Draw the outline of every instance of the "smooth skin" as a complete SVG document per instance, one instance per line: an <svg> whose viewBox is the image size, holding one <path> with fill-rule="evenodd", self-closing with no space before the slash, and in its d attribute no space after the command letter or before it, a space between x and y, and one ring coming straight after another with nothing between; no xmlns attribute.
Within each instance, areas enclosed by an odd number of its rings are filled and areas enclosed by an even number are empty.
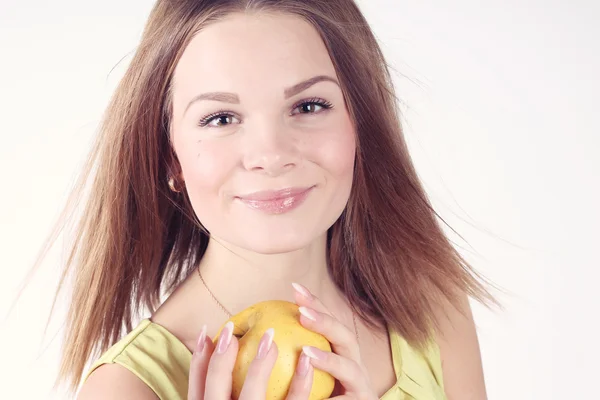
<svg viewBox="0 0 600 400"><path fill-rule="evenodd" d="M287 398L289 400L303 400L308 398L312 384L313 367L330 373L340 384L334 392L332 398L337 400L348 399L374 400L378 398L370 383L366 369L361 360L360 350L354 333L334 317L316 296L311 294L309 289L295 283L295 299L300 308L300 322L306 328L319 333L326 337L332 346L332 352L325 352L310 346L304 346ZM202 332L199 339L199 351L194 352L190 374L190 382L188 399L199 400L229 400L231 396L232 374L238 350L238 342L236 337L231 335L232 327L224 329L215 348L210 340ZM278 355L276 343L272 341L266 355L261 358L255 358L249 368L240 398L242 400L265 400L268 380ZM266 332L259 345L259 354L261 347L266 348L270 341Z"/></svg>
<svg viewBox="0 0 600 400"><path fill-rule="evenodd" d="M308 398L312 384L313 368L318 368L331 374L340 384L332 398L340 400L349 399L374 400L378 398L370 383L366 369L361 360L360 352L355 334L334 317L317 297L313 295L303 286L295 284L295 299L300 308L300 323L306 328L324 335L331 344L333 352L325 352L310 346L304 347L286 400L303 400ZM236 337L232 335L232 327L225 328L220 336L216 348L203 332L200 336L197 350L194 354L190 371L190 382L188 399L199 400L209 399L213 400L227 400L231 398L231 377L238 349L238 342ZM250 366L240 397L241 400L264 400L269 377L277 359L277 345L269 339L268 333L264 334L259 345L259 355L263 347L267 353L261 358L256 357Z"/></svg>
<svg viewBox="0 0 600 400"><path fill-rule="evenodd" d="M331 374L339 383L331 399L342 400L358 399L365 400L374 400L378 398L370 383L366 369L361 359L360 350L354 333L334 317L316 296L311 294L309 289L295 283L295 299L300 308L300 321L303 326L326 337L332 346L332 352L324 352L311 346L305 346L301 355L286 400L306 400L309 396L315 367ZM237 338L232 335L232 326L225 328L215 347L203 328L191 361L188 394L188 400L227 400L231 399L232 374L239 346ZM87 400L98 399L157 399L157 396L128 371L119 365L104 365L92 374L80 394L79 399ZM268 381L278 354L277 346L266 332L261 341L257 355L251 364L239 400L265 400ZM260 355L262 347L266 354ZM105 385L109 380L112 385ZM122 397L125 392L128 397Z"/></svg>
<svg viewBox="0 0 600 400"><path fill-rule="evenodd" d="M188 394L188 400L202 400L206 399L227 400L231 399L232 374L239 346L237 338L232 335L232 328L223 330L216 347L206 335L202 334L199 340L197 350L194 352L190 368L190 374ZM265 400L269 377L277 359L278 352L276 343L272 341L266 332L260 343L257 356L250 365L239 400ZM305 354L301 356L286 400L303 400L308 399L312 383L313 370ZM259 357L262 348L266 353Z"/></svg>
<svg viewBox="0 0 600 400"><path fill-rule="evenodd" d="M379 399L371 384L366 368L362 361L359 345L354 332L349 329L333 316L321 301L306 288L298 284L294 284L295 292L295 301L300 307L300 322L306 328L321 334L328 339L332 347L332 352L325 352L313 347L305 346L302 350L311 357L311 363L313 367L327 372L333 376L339 384L334 391L334 399L351 399L372 400Z"/></svg>
<svg viewBox="0 0 600 400"><path fill-rule="evenodd" d="M345 208L351 190L355 152L354 128L339 84L330 80L316 82L300 91L292 90L298 83L317 76L336 77L335 69L319 34L310 24L294 16L236 14L210 25L191 40L176 68L174 82L173 144L182 168L181 177L196 214L211 234L207 250L200 263L202 274L219 300L233 314L250 305L268 299L294 300L300 305L317 312L317 321L300 320L310 329L324 334L334 344L334 351L323 360L311 360L312 367L326 370L340 381L339 395L354 399L373 399L392 385L394 377L390 357L387 338L380 339L358 320L361 343L369 343L361 356L347 327L352 327L352 318L343 294L338 292L327 271L326 248L328 230ZM438 340L441 351L446 394L449 400L486 400L479 347L470 308L465 296L461 311L440 303L439 314L444 317ZM196 274L191 274L151 318L177 336L193 352L204 323L208 326L208 336L213 336L223 321L223 314L207 294ZM119 365L103 365L92 374L83 386L78 399L157 399L156 395L132 373ZM228 376L237 343L234 337L225 355L217 355L207 340L205 352L194 356L194 373L190 378L191 394L196 398L209 389L228 399L227 389L219 388L219 376ZM292 212L276 215L268 215L246 207L235 197L256 191L307 186L315 186L306 202ZM248 399L261 398L277 350L274 344L266 357L255 361L256 374L248 378L244 394ZM200 93L227 92L230 102L216 99L190 102ZM312 296L301 298L288 287L294 281L311 288ZM299 103L321 98L334 106L330 110L316 104Z"/></svg>
<svg viewBox="0 0 600 400"><path fill-rule="evenodd" d="M335 400L350 399L373 400L379 398L371 387L354 333L332 316L323 304L303 286L296 284L294 296L301 312L300 321L303 326L325 336L332 345L332 352L328 353L312 347L305 347L299 361L287 399L292 400L308 399L312 382L313 369L317 368L328 372L340 383L333 395ZM487 400L477 336L468 301L463 304L468 311L466 316L455 310L448 317L444 328L448 335L439 340L441 349L444 380L448 400ZM190 369L189 400L229 400L231 396L231 377L238 349L238 339L230 335L228 345L223 353L218 353L212 341L204 332L200 335L197 348L193 355ZM149 388L128 370L116 364L102 366L92 374L77 397L82 400L117 399L152 400L159 399ZM255 360L251 363L240 400L264 400L268 381L278 353L276 342L272 343L265 357ZM228 335L222 334L216 347L227 341ZM261 345L269 339L265 335L261 340ZM452 326L453 321L458 325Z"/></svg>

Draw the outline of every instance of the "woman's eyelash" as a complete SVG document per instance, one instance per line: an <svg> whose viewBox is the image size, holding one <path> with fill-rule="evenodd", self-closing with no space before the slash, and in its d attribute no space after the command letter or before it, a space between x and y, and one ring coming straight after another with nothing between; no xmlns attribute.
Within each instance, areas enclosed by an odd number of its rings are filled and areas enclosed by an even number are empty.
<svg viewBox="0 0 600 400"><path fill-rule="evenodd" d="M228 111L222 110L221 110L214 113L210 114L205 117L204 117L198 122L198 126L203 127L207 125L209 123L214 119L222 117L235 117L235 115Z"/></svg>
<svg viewBox="0 0 600 400"><path fill-rule="evenodd" d="M293 110L301 106L315 104L320 106L325 109L329 109L334 108L332 104L326 100L319 98L312 98L307 100L303 100L295 104L292 108Z"/></svg>
<svg viewBox="0 0 600 400"><path fill-rule="evenodd" d="M303 100L295 104L292 108L294 110L301 106L310 105L317 105L321 107L325 110L328 110L333 108L332 104L326 100L319 98L311 98L313 99ZM198 122L198 126L203 127L207 125L214 119L222 117L236 117L231 111L221 110L214 113L208 115L204 117ZM307 113L300 113L303 114L314 114L309 112Z"/></svg>

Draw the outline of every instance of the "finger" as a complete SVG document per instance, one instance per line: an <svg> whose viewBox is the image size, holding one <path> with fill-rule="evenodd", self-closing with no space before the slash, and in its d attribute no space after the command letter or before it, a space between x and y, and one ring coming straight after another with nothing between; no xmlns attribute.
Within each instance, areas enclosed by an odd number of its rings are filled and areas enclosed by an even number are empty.
<svg viewBox="0 0 600 400"><path fill-rule="evenodd" d="M340 355L360 363L361 357L359 347L354 332L351 331L334 317L328 314L319 312L311 308L302 306L298 308L301 315L300 320L301 324L308 329L321 334L330 342L335 352Z"/></svg>
<svg viewBox="0 0 600 400"><path fill-rule="evenodd" d="M232 373L238 351L238 343L237 339L233 334L233 322L228 321L221 332L215 349L210 359L207 372L205 389L203 398L213 400L229 400L231 396L232 380Z"/></svg>
<svg viewBox="0 0 600 400"><path fill-rule="evenodd" d="M214 349L212 341L207 338L206 331L207 327L204 325L199 336L196 348L193 354L190 366L188 392L188 400L202 400L204 397L206 378L209 362Z"/></svg>
<svg viewBox="0 0 600 400"><path fill-rule="evenodd" d="M321 312L331 315L328 309L323 305L321 301L304 286L300 284L296 283L292 283L295 293L295 300L297 305L301 306L305 306L313 308Z"/></svg>
<svg viewBox="0 0 600 400"><path fill-rule="evenodd" d="M310 358L302 352L299 359L288 393L286 400L304 400L309 398L312 387L314 370L310 362Z"/></svg>
<svg viewBox="0 0 600 400"><path fill-rule="evenodd" d="M240 395L240 400L244 400L265 399L269 380L271 373L277 359L278 351L276 344L273 340L275 333L274 328L268 328L265 332L260 340L256 356L249 366Z"/></svg>
<svg viewBox="0 0 600 400"><path fill-rule="evenodd" d="M369 393L369 386L364 372L356 361L346 358L332 352L326 352L311 346L303 346L303 352L308 356L313 367L327 372L340 382L346 390L356 394L365 393Z"/></svg>

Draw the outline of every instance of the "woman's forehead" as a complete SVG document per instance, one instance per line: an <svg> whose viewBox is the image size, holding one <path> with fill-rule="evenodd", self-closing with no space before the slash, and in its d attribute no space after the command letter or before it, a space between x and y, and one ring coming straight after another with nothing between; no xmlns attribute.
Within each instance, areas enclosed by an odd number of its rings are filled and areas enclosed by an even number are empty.
<svg viewBox="0 0 600 400"><path fill-rule="evenodd" d="M201 91L229 91L236 92L245 88L254 92L275 89L281 92L282 87L292 85L311 76L322 75L335 76L335 70L324 43L315 28L300 17L284 14L235 14L217 22L212 23L195 35L184 52L176 68L174 78L174 90L185 97Z"/></svg>

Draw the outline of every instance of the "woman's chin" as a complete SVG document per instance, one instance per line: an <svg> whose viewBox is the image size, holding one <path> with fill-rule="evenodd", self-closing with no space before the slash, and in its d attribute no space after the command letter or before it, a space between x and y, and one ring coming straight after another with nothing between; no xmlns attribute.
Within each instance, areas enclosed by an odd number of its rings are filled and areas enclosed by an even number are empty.
<svg viewBox="0 0 600 400"><path fill-rule="evenodd" d="M266 242L256 243L249 243L245 246L247 250L251 251L255 253L268 255L290 253L302 249L305 245L300 245L296 243L285 242L277 240L277 241Z"/></svg>
<svg viewBox="0 0 600 400"><path fill-rule="evenodd" d="M260 254L280 254L292 252L302 249L310 245L316 238L310 238L305 235L294 234L290 235L281 234L275 235L261 235L256 233L249 237L245 237L243 241L239 245L249 251Z"/></svg>

